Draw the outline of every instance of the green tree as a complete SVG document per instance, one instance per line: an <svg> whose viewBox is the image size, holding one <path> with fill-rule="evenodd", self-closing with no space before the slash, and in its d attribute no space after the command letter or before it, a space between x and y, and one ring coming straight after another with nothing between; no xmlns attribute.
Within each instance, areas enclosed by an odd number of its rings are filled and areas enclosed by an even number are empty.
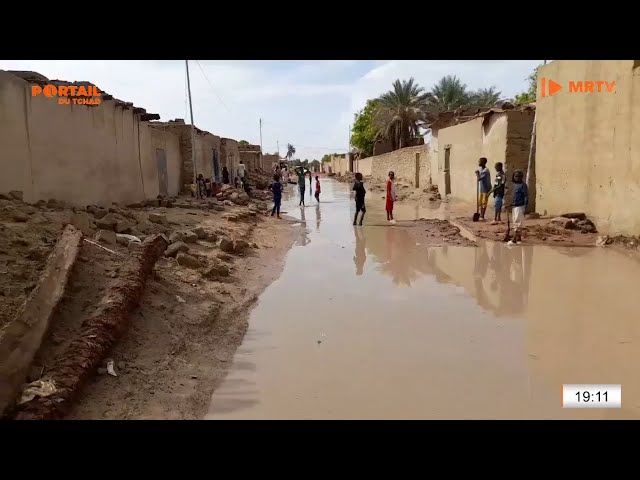
<svg viewBox="0 0 640 480"><path fill-rule="evenodd" d="M285 155L289 162L291 162L292 157L295 155L296 151L295 147L291 144L287 144L287 151L286 155Z"/></svg>
<svg viewBox="0 0 640 480"><path fill-rule="evenodd" d="M373 155L373 151L376 139L377 130L374 124L374 116L377 102L376 99L369 99L362 110L355 114L355 119L352 130L351 141L351 146L355 147L361 152L369 156Z"/></svg>
<svg viewBox="0 0 640 480"><path fill-rule="evenodd" d="M499 100L501 96L501 92L496 90L496 86L492 86L488 88L483 88L478 90L474 92L469 95L469 104L474 106L483 107L494 107Z"/></svg>
<svg viewBox="0 0 640 480"><path fill-rule="evenodd" d="M237 143L239 143L239 145L246 146L244 145L249 145L249 142L245 140L241 140Z"/></svg>
<svg viewBox="0 0 640 480"><path fill-rule="evenodd" d="M433 114L437 114L441 112L453 110L469 103L471 95L467 90L467 85L463 83L456 75L448 75L441 78L432 88L430 92L430 97L429 112Z"/></svg>
<svg viewBox="0 0 640 480"><path fill-rule="evenodd" d="M410 139L419 136L419 122L424 120L429 106L429 94L411 78L407 80L396 80L393 84L393 89L380 96L376 101L374 120L374 125L379 136L390 140L394 150L408 145Z"/></svg>
<svg viewBox="0 0 640 480"><path fill-rule="evenodd" d="M531 103L536 101L537 87L538 70L540 66L537 66L534 70L527 78L528 84L528 90L516 95L514 99L514 103L519 104L524 104Z"/></svg>

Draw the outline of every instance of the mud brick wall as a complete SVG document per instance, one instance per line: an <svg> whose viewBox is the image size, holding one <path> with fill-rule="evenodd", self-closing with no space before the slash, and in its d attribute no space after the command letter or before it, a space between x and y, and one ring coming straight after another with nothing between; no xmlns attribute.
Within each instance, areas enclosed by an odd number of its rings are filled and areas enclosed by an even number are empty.
<svg viewBox="0 0 640 480"><path fill-rule="evenodd" d="M416 174L417 172L419 188L427 188L431 183L431 170L430 149L429 145L418 145L420 146L408 147L381 155L367 158L363 161L365 166L368 160L371 164L371 176L379 180L386 180L389 171L394 171L396 178L411 185L416 186ZM416 156L418 156L418 167L416 170Z"/></svg>
<svg viewBox="0 0 640 480"><path fill-rule="evenodd" d="M536 209L541 214L555 215L571 211L584 212L592 218L600 232L608 234L636 235L640 233L640 60L556 60L542 66L539 75L552 79L565 87L553 96L537 97L536 142ZM616 81L614 92L572 93L568 91L569 81L583 80Z"/></svg>
<svg viewBox="0 0 640 480"><path fill-rule="evenodd" d="M141 114L131 105L111 99L104 100L102 104L94 106L58 104L55 98L32 96L29 82L9 72L0 71L0 191L22 190L26 202L32 203L53 198L74 205L110 205L113 201L125 204L138 202L150 197L159 189L156 156L158 145L174 144L171 135L157 135L152 140L148 121L141 121ZM174 161L169 157L171 152L167 151L167 163Z"/></svg>

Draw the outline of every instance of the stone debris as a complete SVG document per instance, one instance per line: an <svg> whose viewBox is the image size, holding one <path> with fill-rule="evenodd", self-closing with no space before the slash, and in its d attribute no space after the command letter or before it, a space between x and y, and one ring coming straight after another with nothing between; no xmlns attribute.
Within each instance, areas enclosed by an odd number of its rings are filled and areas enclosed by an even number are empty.
<svg viewBox="0 0 640 480"><path fill-rule="evenodd" d="M189 243L194 243L198 240L198 236L195 232L191 231L187 231L185 232L184 233L184 242Z"/></svg>
<svg viewBox="0 0 640 480"><path fill-rule="evenodd" d="M115 229L116 233L128 233L132 230L131 229L133 226L131 222L127 220L122 220L117 222Z"/></svg>
<svg viewBox="0 0 640 480"><path fill-rule="evenodd" d="M117 238L115 232L108 230L99 230L95 236L95 240L101 243L105 243L111 245L115 245L117 242Z"/></svg>
<svg viewBox="0 0 640 480"><path fill-rule="evenodd" d="M247 241L240 239L241 240L236 240L234 243L233 249L234 253L244 253L250 246L250 245Z"/></svg>
<svg viewBox="0 0 640 480"><path fill-rule="evenodd" d="M230 253L234 252L234 245L232 241L228 239L224 238L223 238L220 243L220 250L226 253Z"/></svg>
<svg viewBox="0 0 640 480"><path fill-rule="evenodd" d="M207 234L203 227L197 227L193 229L192 228L192 232L196 234L198 239L205 239L207 238Z"/></svg>
<svg viewBox="0 0 640 480"><path fill-rule="evenodd" d="M87 213L83 212L77 212L72 215L71 224L79 230L86 236L92 236L95 234L95 230L93 227L93 223L91 219Z"/></svg>
<svg viewBox="0 0 640 480"><path fill-rule="evenodd" d="M181 232L174 232L169 236L169 240L171 244L184 241L184 234Z"/></svg>
<svg viewBox="0 0 640 480"><path fill-rule="evenodd" d="M179 252L176 257L178 264L185 267L197 269L202 267L202 263L197 258L193 256L183 252Z"/></svg>
<svg viewBox="0 0 640 480"><path fill-rule="evenodd" d="M157 213L150 213L148 217L149 221L156 224L166 224L168 223L166 215L161 214Z"/></svg>
<svg viewBox="0 0 640 480"><path fill-rule="evenodd" d="M229 267L223 264L215 263L206 268L202 275L206 278L211 279L215 279L221 277L229 277L230 273Z"/></svg>
<svg viewBox="0 0 640 480"><path fill-rule="evenodd" d="M178 242L171 244L166 250L164 254L165 257L175 257L179 253L185 253L189 251L189 248L187 244L179 240Z"/></svg>

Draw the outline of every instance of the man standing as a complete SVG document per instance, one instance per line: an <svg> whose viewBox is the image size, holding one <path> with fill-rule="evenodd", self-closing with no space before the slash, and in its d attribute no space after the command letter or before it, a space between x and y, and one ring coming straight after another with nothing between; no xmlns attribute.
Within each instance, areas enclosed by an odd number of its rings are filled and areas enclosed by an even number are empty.
<svg viewBox="0 0 640 480"><path fill-rule="evenodd" d="M475 171L478 183L478 187L479 197L477 201L480 207L480 220L485 221L485 214L488 203L489 193L492 188L490 171L486 166L487 162L487 158L481 157L478 162L480 169Z"/></svg>
<svg viewBox="0 0 640 480"><path fill-rule="evenodd" d="M243 163L243 161L240 161L238 167L238 176L244 188L245 178L245 166Z"/></svg>
<svg viewBox="0 0 640 480"><path fill-rule="evenodd" d="M305 206L304 199L306 183L305 174L304 170L301 166L298 170L298 185L300 196L300 203L299 205L303 207Z"/></svg>

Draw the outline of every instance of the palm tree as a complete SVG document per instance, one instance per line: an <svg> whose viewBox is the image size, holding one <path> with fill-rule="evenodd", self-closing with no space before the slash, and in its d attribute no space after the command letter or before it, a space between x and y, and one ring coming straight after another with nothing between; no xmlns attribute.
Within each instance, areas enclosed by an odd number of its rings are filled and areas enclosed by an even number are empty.
<svg viewBox="0 0 640 480"><path fill-rule="evenodd" d="M489 88L484 88L477 91L472 94L469 103L474 106L483 107L494 107L499 100L501 96L501 92L496 90L496 86L492 86Z"/></svg>
<svg viewBox="0 0 640 480"><path fill-rule="evenodd" d="M396 80L393 84L393 89L380 96L377 101L374 117L374 125L377 132L377 136L389 139L394 150L406 146L410 139L419 135L419 129L418 122L423 121L429 104L429 94L415 83L413 77L406 81Z"/></svg>
<svg viewBox="0 0 640 480"><path fill-rule="evenodd" d="M289 144L287 144L287 150L286 157L288 160L288 162L291 162L292 157L295 155L296 151L295 147L293 145Z"/></svg>
<svg viewBox="0 0 640 480"><path fill-rule="evenodd" d="M435 114L446 111L453 110L468 103L470 99L470 95L465 84L455 75L448 75L441 78L432 88L430 94L431 99L429 111Z"/></svg>

